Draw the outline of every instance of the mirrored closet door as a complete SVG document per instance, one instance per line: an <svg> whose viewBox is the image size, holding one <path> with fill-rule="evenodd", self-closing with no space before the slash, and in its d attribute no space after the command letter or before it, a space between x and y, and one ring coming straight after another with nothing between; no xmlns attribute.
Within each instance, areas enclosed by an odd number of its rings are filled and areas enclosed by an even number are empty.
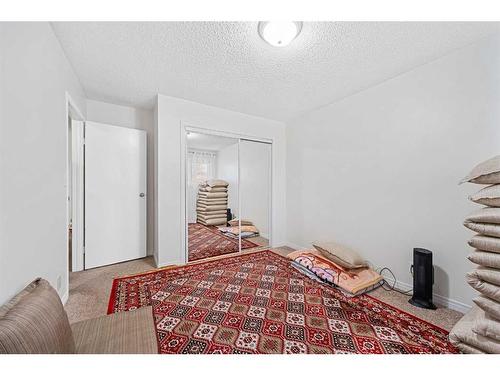
<svg viewBox="0 0 500 375"><path fill-rule="evenodd" d="M211 134L195 131L186 131L185 179L186 237L186 261L191 262L269 246L270 233L271 155L271 144L255 142L235 137Z"/></svg>
<svg viewBox="0 0 500 375"><path fill-rule="evenodd" d="M238 164L239 140L235 138L200 133L191 131L186 133L186 184L187 254L187 262L233 253L239 252L239 239L237 235L231 237L224 231L232 217L238 215L239 207L238 188Z"/></svg>
<svg viewBox="0 0 500 375"><path fill-rule="evenodd" d="M240 167L240 199L241 225L240 229L241 245L241 250L256 249L263 247L268 247L270 243L271 221L271 144L243 139L240 139L240 157L239 161Z"/></svg>

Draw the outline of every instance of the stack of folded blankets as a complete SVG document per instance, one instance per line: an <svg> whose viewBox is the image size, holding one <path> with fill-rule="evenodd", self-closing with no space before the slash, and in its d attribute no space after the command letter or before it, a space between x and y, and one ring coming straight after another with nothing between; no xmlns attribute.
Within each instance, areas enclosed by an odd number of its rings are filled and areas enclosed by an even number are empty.
<svg viewBox="0 0 500 375"><path fill-rule="evenodd" d="M226 225L227 221L228 184L229 183L223 180L213 179L207 181L199 186L199 190L197 200L197 222L201 224L209 226Z"/></svg>
<svg viewBox="0 0 500 375"><path fill-rule="evenodd" d="M479 266L466 275L467 282L481 294L472 301L477 305L457 323L450 333L450 341L464 353L500 353L500 155L478 165L472 171L462 182L467 182L488 185L468 198L472 201L487 206L476 211L467 217L464 223L466 227L477 233L468 242L474 249L473 253L469 255L468 259Z"/></svg>

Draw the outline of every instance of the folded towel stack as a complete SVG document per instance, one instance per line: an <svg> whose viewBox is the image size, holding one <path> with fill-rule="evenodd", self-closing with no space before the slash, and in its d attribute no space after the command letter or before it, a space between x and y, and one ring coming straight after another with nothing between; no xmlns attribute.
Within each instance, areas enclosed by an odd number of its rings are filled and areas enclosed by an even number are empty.
<svg viewBox="0 0 500 375"><path fill-rule="evenodd" d="M471 261L479 266L466 275L467 282L481 294L473 300L476 306L457 323L450 333L450 341L462 351L468 353L500 353L500 155L482 163L475 167L469 175L461 181L489 185L468 198L472 201L486 206L469 215L464 222L465 226L477 233L467 242L475 250L467 257Z"/></svg>
<svg viewBox="0 0 500 375"><path fill-rule="evenodd" d="M222 180L213 179L207 181L199 186L199 190L197 200L197 222L207 226L226 225L227 221L228 184L227 182Z"/></svg>

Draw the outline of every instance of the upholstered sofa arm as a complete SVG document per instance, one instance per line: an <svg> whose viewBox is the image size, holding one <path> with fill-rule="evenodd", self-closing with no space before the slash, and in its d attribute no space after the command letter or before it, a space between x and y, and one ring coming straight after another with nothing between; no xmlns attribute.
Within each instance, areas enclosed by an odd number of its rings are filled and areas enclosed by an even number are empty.
<svg viewBox="0 0 500 375"><path fill-rule="evenodd" d="M0 307L0 353L5 354L56 354L75 353L75 346L67 315L57 293L46 280L38 278L31 283L7 303Z"/></svg>
<svg viewBox="0 0 500 375"><path fill-rule="evenodd" d="M0 307L0 354L38 354L113 353L117 354L124 353L133 354L158 353L157 340L154 325L154 320L151 307L146 307L132 311L103 316L76 323L70 326L67 315L57 293L46 280L38 278L4 305Z"/></svg>

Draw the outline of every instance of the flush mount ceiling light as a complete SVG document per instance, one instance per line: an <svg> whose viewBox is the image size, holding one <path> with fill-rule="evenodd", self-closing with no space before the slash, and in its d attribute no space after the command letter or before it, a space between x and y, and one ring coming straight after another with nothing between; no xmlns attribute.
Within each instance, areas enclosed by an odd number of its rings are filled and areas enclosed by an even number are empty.
<svg viewBox="0 0 500 375"><path fill-rule="evenodd" d="M268 21L264 22L259 22L258 27L259 34L262 38L264 40L272 46L283 47L287 45L295 39L300 32L302 27L302 22L284 21Z"/></svg>

